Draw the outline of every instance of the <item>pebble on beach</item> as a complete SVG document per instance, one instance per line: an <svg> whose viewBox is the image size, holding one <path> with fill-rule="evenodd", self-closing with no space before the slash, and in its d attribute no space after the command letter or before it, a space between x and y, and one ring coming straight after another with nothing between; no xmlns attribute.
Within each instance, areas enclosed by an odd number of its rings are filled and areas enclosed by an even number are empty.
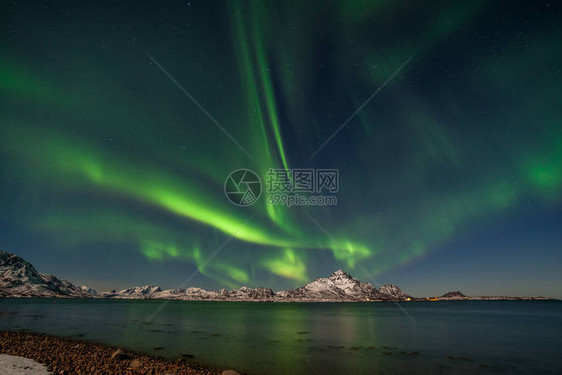
<svg viewBox="0 0 562 375"><path fill-rule="evenodd" d="M193 362L184 360L180 361L171 361L161 358L100 344L63 338L24 332L0 331L0 352L3 354L31 359L47 366L48 370L57 375L78 374L99 375L111 374L128 375L139 374L162 375L166 374L181 375L214 375L222 373L201 366ZM225 372L229 375L235 375L237 372Z"/></svg>

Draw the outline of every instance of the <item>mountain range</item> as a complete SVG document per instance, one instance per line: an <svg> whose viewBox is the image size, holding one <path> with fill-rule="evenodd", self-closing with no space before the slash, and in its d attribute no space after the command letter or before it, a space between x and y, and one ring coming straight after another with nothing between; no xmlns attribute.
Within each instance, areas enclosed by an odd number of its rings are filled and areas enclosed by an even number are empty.
<svg viewBox="0 0 562 375"><path fill-rule="evenodd" d="M76 286L65 280L61 280L51 274L40 274L33 265L16 255L0 250L0 298L46 297L71 298L150 299L200 301L251 301L274 302L350 302L383 301L426 300L428 298L416 298L408 295L395 285L391 284L386 284L377 289L369 283L363 282L340 270L336 271L326 278L317 278L313 281L295 290L287 290L276 292L268 288L249 288L245 286L238 289L210 291L196 287L169 289L164 290L157 286L152 285L98 293L97 291L86 286ZM469 297L458 291L447 293L439 298L434 297L430 300L477 300L500 299L549 299L544 297Z"/></svg>
<svg viewBox="0 0 562 375"><path fill-rule="evenodd" d="M209 291L195 287L164 290L157 286L148 286L131 288L120 291L115 291L100 293L99 297L127 299L149 298L154 299L189 300L242 301L300 302L325 301L323 302L388 300L402 300L410 298L395 285L384 285L378 290L369 283L361 282L339 269L327 278L318 278L312 282L295 290L288 290L276 292L268 288L253 288L243 287L228 291L224 289L216 291Z"/></svg>

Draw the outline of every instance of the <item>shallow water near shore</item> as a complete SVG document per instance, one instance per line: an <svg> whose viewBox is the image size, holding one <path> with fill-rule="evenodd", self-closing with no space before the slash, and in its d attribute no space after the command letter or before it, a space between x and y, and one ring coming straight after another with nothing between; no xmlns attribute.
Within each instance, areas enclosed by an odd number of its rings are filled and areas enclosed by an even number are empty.
<svg viewBox="0 0 562 375"><path fill-rule="evenodd" d="M163 301L92 300L70 299L0 299L0 330L25 330L100 342L173 359L181 357L224 368L233 368L249 374L367 374L387 372L400 374L451 373L511 374L518 373L556 374L562 366L559 356L562 345L562 301L476 301L410 302L400 304L414 319L409 318L393 303L293 303L193 302L171 301L149 322L149 317L162 305Z"/></svg>

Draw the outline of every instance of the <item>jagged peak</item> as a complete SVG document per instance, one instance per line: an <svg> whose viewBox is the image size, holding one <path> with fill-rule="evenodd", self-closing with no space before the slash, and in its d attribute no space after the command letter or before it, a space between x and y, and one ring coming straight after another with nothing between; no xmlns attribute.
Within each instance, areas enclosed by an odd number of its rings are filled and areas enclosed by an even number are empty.
<svg viewBox="0 0 562 375"><path fill-rule="evenodd" d="M129 294L137 292L146 293L148 293L159 292L163 290L158 286L152 285L147 285L143 286L140 286L128 288L123 290L119 291L120 294Z"/></svg>
<svg viewBox="0 0 562 375"><path fill-rule="evenodd" d="M202 288L193 286L191 286L186 289L185 290L189 292L206 292L206 290Z"/></svg>
<svg viewBox="0 0 562 375"><path fill-rule="evenodd" d="M403 292L397 285L393 284L388 284L388 283L380 286L379 291L382 293L394 292L403 293Z"/></svg>
<svg viewBox="0 0 562 375"><path fill-rule="evenodd" d="M87 286L83 286L78 286L78 289L82 291L93 295L97 295L98 294L96 290Z"/></svg>
<svg viewBox="0 0 562 375"><path fill-rule="evenodd" d="M160 286L154 285L145 285L147 286L132 288L134 289L138 289L142 290L159 291L161 290Z"/></svg>
<svg viewBox="0 0 562 375"><path fill-rule="evenodd" d="M383 294L385 294L394 298L402 299L403 298L407 298L408 296L397 286L393 284L384 284L379 288L379 292Z"/></svg>
<svg viewBox="0 0 562 375"><path fill-rule="evenodd" d="M345 272L340 269L332 273L329 277L331 279L343 278L352 279L352 276L349 274Z"/></svg>
<svg viewBox="0 0 562 375"><path fill-rule="evenodd" d="M386 284L381 285L381 288L398 289L399 289L397 285L388 283Z"/></svg>

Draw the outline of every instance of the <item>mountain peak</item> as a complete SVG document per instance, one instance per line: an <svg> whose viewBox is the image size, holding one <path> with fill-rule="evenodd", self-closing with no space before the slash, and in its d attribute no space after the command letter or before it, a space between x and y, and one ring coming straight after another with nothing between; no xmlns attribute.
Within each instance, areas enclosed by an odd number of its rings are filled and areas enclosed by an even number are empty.
<svg viewBox="0 0 562 375"><path fill-rule="evenodd" d="M340 269L332 273L329 277L329 279L342 279L340 278L352 279L352 275L348 274Z"/></svg>
<svg viewBox="0 0 562 375"><path fill-rule="evenodd" d="M454 291L446 293L441 297L444 298L464 298L466 297L462 292L458 291Z"/></svg>
<svg viewBox="0 0 562 375"><path fill-rule="evenodd" d="M396 299L405 299L409 297L409 296L405 294L402 290L395 285L393 284L384 284L379 288L379 292L392 297Z"/></svg>
<svg viewBox="0 0 562 375"><path fill-rule="evenodd" d="M34 266L20 257L10 253L0 250L0 297L55 297L59 296L64 297L90 297L91 295L67 281L59 279L52 275L39 273Z"/></svg>

